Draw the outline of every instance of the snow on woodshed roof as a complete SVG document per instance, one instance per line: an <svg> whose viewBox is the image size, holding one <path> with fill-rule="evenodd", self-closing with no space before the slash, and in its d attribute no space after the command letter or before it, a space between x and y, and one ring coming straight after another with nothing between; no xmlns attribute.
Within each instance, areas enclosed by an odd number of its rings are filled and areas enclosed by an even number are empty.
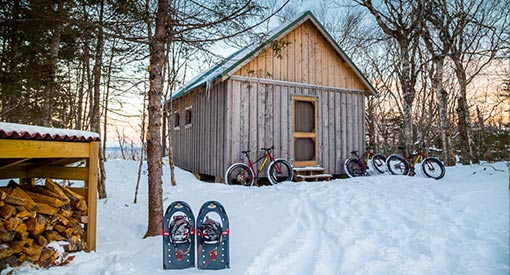
<svg viewBox="0 0 510 275"><path fill-rule="evenodd" d="M76 141L80 142L99 141L100 137L98 133L68 129L53 128L21 124L2 122L0 122L0 139L14 139L37 140L66 141Z"/></svg>

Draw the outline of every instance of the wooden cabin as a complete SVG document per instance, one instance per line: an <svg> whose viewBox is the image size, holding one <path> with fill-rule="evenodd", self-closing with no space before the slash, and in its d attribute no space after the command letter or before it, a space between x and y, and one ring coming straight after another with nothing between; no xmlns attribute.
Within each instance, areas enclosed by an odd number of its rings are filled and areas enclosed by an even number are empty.
<svg viewBox="0 0 510 275"><path fill-rule="evenodd" d="M229 56L221 63L209 69L192 80L173 95L173 112L168 126L173 128L173 148L175 165L198 174L214 176L217 181L222 181L226 168L234 162L244 162L242 150L252 150L252 158L260 154L260 148L275 145L274 156L288 159L296 167L321 166L332 174L342 174L344 161L352 150L364 151L365 147L364 105L366 97L377 92L311 12L305 12L286 24L272 31L259 43L255 43Z"/></svg>

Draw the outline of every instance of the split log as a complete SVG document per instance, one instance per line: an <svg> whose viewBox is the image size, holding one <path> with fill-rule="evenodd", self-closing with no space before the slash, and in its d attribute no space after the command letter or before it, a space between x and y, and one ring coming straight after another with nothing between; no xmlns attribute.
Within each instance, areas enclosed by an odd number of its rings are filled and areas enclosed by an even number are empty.
<svg viewBox="0 0 510 275"><path fill-rule="evenodd" d="M9 257L15 253L13 249L5 244L1 244L3 245L0 245L0 259L3 258Z"/></svg>
<svg viewBox="0 0 510 275"><path fill-rule="evenodd" d="M22 206L24 206L31 211L36 210L38 210L35 205L35 203L28 194L27 194L18 186L16 186L16 187L12 189L10 195L13 196L24 199L26 201L24 205Z"/></svg>
<svg viewBox="0 0 510 275"><path fill-rule="evenodd" d="M16 266L25 261L30 261L40 266L47 267L53 265L61 265L56 261L59 256L54 249L47 247L51 241L66 241L67 245L63 245L64 251L73 252L87 249L85 228L88 221L88 207L84 196L71 188L61 186L51 180L47 180L45 186L25 184L19 185L11 181L7 187L0 187L0 226L0 271L7 265Z"/></svg>
<svg viewBox="0 0 510 275"><path fill-rule="evenodd" d="M87 210L87 205L84 197L68 188L63 186L60 186L60 187L65 194L70 200L72 205L76 208L83 211Z"/></svg>
<svg viewBox="0 0 510 275"><path fill-rule="evenodd" d="M58 213L59 211L59 209L55 207L50 206L50 205L39 203L35 203L35 205L38 209L38 213L50 215L54 215Z"/></svg>
<svg viewBox="0 0 510 275"><path fill-rule="evenodd" d="M37 203L44 204L54 207L59 208L65 205L65 204L62 200L52 197L40 194L27 191L25 193L31 197L31 199Z"/></svg>
<svg viewBox="0 0 510 275"><path fill-rule="evenodd" d="M18 263L17 260L16 256L12 255L11 256L3 258L0 258L0 270L6 269L9 266L14 266Z"/></svg>
<svg viewBox="0 0 510 275"><path fill-rule="evenodd" d="M8 194L5 200L3 201L7 204L14 205L18 205L23 206L27 205L27 201L24 199L19 197L13 196Z"/></svg>
<svg viewBox="0 0 510 275"><path fill-rule="evenodd" d="M3 225L5 229L5 230L9 231L13 231L23 222L21 219L13 217L12 217L8 219L3 221Z"/></svg>
<svg viewBox="0 0 510 275"><path fill-rule="evenodd" d="M15 232L12 231L0 230L0 241L5 242L9 242L13 240L15 236Z"/></svg>
<svg viewBox="0 0 510 275"><path fill-rule="evenodd" d="M21 218L19 219L25 220L32 217L35 217L36 213L34 210L34 212L30 212L25 209L24 208L24 207L19 206L18 211L15 216L17 218Z"/></svg>
<svg viewBox="0 0 510 275"><path fill-rule="evenodd" d="M54 193L57 198L62 199L65 203L69 203L70 201L70 200L65 194L62 190L60 186L51 179L47 178L46 181L45 186L49 192Z"/></svg>
<svg viewBox="0 0 510 275"><path fill-rule="evenodd" d="M15 207L11 205L7 204L1 208L0 209L0 218L5 219L7 219L14 215L15 215L16 211L16 207Z"/></svg>

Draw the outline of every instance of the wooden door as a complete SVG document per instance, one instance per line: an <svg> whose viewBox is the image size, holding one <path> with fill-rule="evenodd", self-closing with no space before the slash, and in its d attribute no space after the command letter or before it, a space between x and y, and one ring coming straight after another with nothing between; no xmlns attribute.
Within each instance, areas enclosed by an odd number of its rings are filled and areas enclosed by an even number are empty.
<svg viewBox="0 0 510 275"><path fill-rule="evenodd" d="M299 97L297 96L292 99L294 104L293 121L294 160L294 164L296 167L305 166L317 165L317 98L313 97Z"/></svg>

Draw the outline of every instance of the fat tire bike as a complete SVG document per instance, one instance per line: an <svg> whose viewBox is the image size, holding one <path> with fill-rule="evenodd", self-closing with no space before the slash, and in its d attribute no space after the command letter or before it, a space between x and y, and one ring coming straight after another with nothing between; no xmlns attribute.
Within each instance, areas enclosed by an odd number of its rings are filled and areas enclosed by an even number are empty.
<svg viewBox="0 0 510 275"><path fill-rule="evenodd" d="M262 172L267 163L269 162L267 169L267 174L269 182L273 185L281 182L293 180L293 166L286 160L282 158L274 158L270 152L274 149L274 145L268 148L261 148L261 150L265 152L256 160L252 162L249 155L250 150L242 151L248 161L248 164L242 163L241 162L232 164L225 172L225 183L229 185L238 185L251 186L261 178ZM262 163L257 170L255 168L255 164L262 161Z"/></svg>
<svg viewBox="0 0 510 275"><path fill-rule="evenodd" d="M396 175L406 175L413 176L416 174L415 167L420 166L423 173L426 177L431 178L438 180L444 177L446 170L444 164L438 159L433 157L429 157L423 152L425 149L425 144L423 144L421 148L414 152L410 156L407 152L406 147L401 146L397 147L402 151L402 155L396 154L391 155L387 158L386 163L389 170L391 174Z"/></svg>
<svg viewBox="0 0 510 275"><path fill-rule="evenodd" d="M375 154L372 150L368 149L363 155L364 156L359 156L358 151L352 151L351 154L352 156L344 161L344 170L349 177L369 176L368 171L369 167L368 163L371 161L373 169L378 173L381 174L385 172L386 160L384 156L379 154Z"/></svg>

